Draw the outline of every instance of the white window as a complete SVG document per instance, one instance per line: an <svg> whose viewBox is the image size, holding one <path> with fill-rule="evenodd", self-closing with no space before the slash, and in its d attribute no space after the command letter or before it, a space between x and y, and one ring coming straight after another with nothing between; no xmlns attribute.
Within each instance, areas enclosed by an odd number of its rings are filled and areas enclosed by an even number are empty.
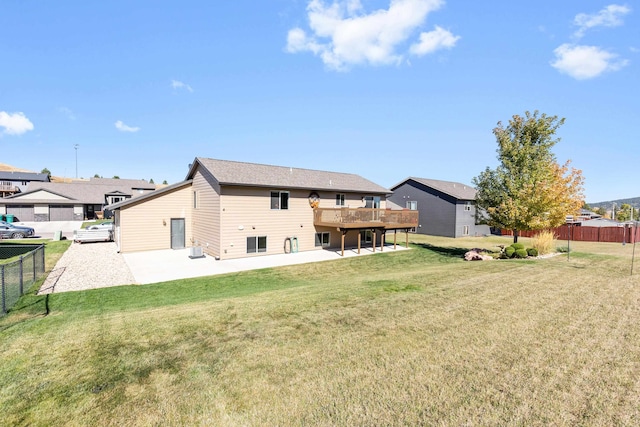
<svg viewBox="0 0 640 427"><path fill-rule="evenodd" d="M345 206L345 195L343 194L336 194L336 206Z"/></svg>
<svg viewBox="0 0 640 427"><path fill-rule="evenodd" d="M464 206L464 210L466 211L470 211L471 210L471 206L472 206L471 202L466 202Z"/></svg>
<svg viewBox="0 0 640 427"><path fill-rule="evenodd" d="M315 246L318 247L329 247L330 245L330 232L320 232L315 234Z"/></svg>
<svg viewBox="0 0 640 427"><path fill-rule="evenodd" d="M469 227L470 226L467 225L463 226L463 235L469 235Z"/></svg>
<svg viewBox="0 0 640 427"><path fill-rule="evenodd" d="M285 191L271 191L271 210L287 210L288 208L289 192Z"/></svg>
<svg viewBox="0 0 640 427"><path fill-rule="evenodd" d="M381 198L378 196L365 196L364 201L365 199L365 208L368 208L379 209L380 207Z"/></svg>
<svg viewBox="0 0 640 427"><path fill-rule="evenodd" d="M251 236L247 238L247 253L267 252L267 236Z"/></svg>
<svg viewBox="0 0 640 427"><path fill-rule="evenodd" d="M410 210L417 210L417 201L407 201L406 204L406 208L408 208Z"/></svg>

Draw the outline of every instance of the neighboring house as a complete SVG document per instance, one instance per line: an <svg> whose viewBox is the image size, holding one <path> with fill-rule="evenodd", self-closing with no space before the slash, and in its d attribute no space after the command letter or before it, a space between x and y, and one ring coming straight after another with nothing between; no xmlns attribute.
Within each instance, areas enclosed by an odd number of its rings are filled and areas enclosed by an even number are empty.
<svg viewBox="0 0 640 427"><path fill-rule="evenodd" d="M572 222L572 223L585 221L589 220L602 218L602 216L594 212L587 209L581 209L579 215L575 217L571 215L567 215L566 220L566 222Z"/></svg>
<svg viewBox="0 0 640 427"><path fill-rule="evenodd" d="M475 200L476 190L472 187L461 183L412 177L411 176L390 189L394 192L388 199L402 207L419 211L419 225L414 231L421 234L450 237L477 236L490 234L490 228L486 225L476 224L476 211Z"/></svg>
<svg viewBox="0 0 640 427"><path fill-rule="evenodd" d="M580 220L576 222L576 224L585 227L623 227L625 223L619 222L615 220L599 217L601 218L596 218L588 220Z"/></svg>
<svg viewBox="0 0 640 427"><path fill-rule="evenodd" d="M28 172L4 171L0 171L0 197L6 197L26 191L30 182L49 182L50 178L48 174Z"/></svg>
<svg viewBox="0 0 640 427"><path fill-rule="evenodd" d="M357 175L351 174L200 158L195 158L184 181L139 198L121 202L107 207L114 211L115 225L114 236L120 252L128 252L198 246L208 255L222 259L236 258L331 248L370 246L376 248L383 240L388 230L407 229L417 226L417 214L404 210L385 209L389 190Z"/></svg>
<svg viewBox="0 0 640 427"><path fill-rule="evenodd" d="M59 221L93 219L103 212L105 206L149 193L155 191L155 185L142 180L95 178L83 181L78 180L68 183L42 182L31 181L25 191L5 198L0 199L0 214L11 214L19 221Z"/></svg>

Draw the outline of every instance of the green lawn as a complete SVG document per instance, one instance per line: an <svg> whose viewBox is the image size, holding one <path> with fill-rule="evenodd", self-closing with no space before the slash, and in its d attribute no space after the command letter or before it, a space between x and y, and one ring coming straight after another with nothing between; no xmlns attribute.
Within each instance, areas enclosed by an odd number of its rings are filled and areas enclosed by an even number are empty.
<svg viewBox="0 0 640 427"><path fill-rule="evenodd" d="M542 260L470 262L460 260L467 247L490 247L510 240L495 237L460 239L430 238L412 235L413 250L312 264L140 286L121 287L25 298L17 309L0 320L0 416L5 425L513 425L637 425L640 419L640 273L630 276L632 245L572 242L571 261L564 255Z"/></svg>

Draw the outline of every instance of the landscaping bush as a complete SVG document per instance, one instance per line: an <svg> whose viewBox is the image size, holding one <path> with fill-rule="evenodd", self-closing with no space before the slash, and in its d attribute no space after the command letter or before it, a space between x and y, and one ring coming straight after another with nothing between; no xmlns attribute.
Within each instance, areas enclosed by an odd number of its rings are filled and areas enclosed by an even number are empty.
<svg viewBox="0 0 640 427"><path fill-rule="evenodd" d="M564 253L568 253L569 251L569 247L567 246L561 246L556 248L557 252Z"/></svg>
<svg viewBox="0 0 640 427"><path fill-rule="evenodd" d="M521 258L519 259L525 258L528 256L527 249L526 251L523 247L522 249L519 249L515 250L515 258Z"/></svg>
<svg viewBox="0 0 640 427"><path fill-rule="evenodd" d="M542 231L534 236L531 241L532 247L536 249L540 255L548 254L552 252L555 245L555 239L556 237L552 231Z"/></svg>
<svg viewBox="0 0 640 427"><path fill-rule="evenodd" d="M537 255L539 254L537 249L533 248L528 248L527 251L528 256L535 257L539 256Z"/></svg>
<svg viewBox="0 0 640 427"><path fill-rule="evenodd" d="M514 246L509 246L505 248L505 254L507 258L512 258L515 252L515 248L512 247Z"/></svg>
<svg viewBox="0 0 640 427"><path fill-rule="evenodd" d="M525 248L524 244L520 243L514 243L511 245L515 250L524 249L526 249Z"/></svg>

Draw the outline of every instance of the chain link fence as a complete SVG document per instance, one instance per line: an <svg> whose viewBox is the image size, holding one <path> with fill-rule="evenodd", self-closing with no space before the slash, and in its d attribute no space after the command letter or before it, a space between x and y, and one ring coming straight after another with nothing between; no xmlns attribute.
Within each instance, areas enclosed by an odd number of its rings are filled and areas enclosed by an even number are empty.
<svg viewBox="0 0 640 427"><path fill-rule="evenodd" d="M0 315L4 315L33 284L45 274L45 260L44 245L0 245L0 273L1 295L1 310Z"/></svg>

